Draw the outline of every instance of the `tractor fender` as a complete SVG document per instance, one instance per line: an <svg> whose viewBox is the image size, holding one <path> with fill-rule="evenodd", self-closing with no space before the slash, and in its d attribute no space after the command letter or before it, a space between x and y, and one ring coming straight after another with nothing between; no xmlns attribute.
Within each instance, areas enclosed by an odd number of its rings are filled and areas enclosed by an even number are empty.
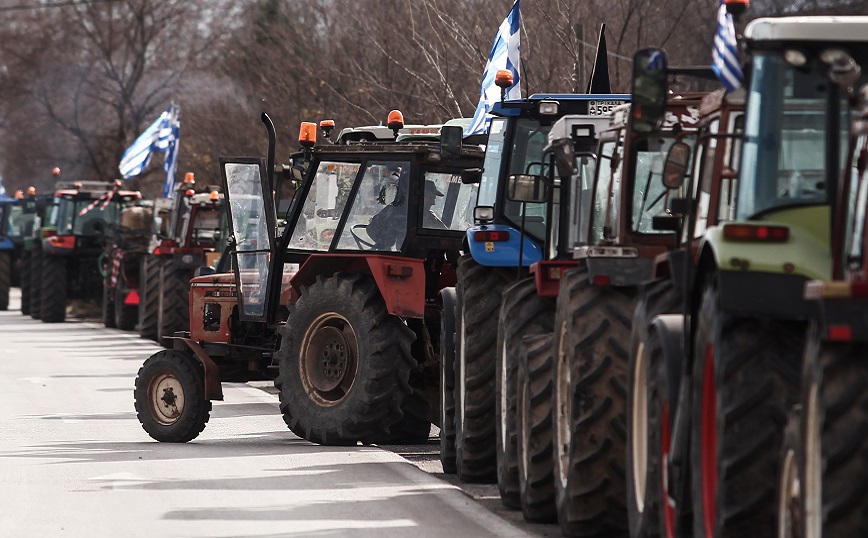
<svg viewBox="0 0 868 538"><path fill-rule="evenodd" d="M471 227L466 232L466 242L473 259L480 265L492 267L517 267L521 257L521 266L528 267L542 260L543 256L542 247L515 228L506 225L493 224L489 225ZM477 240L477 232L481 235L486 232L504 232L508 233L508 239L500 241L491 241Z"/></svg>
<svg viewBox="0 0 868 538"><path fill-rule="evenodd" d="M202 364L205 375L205 390L204 395L207 400L224 400L222 389L219 367L216 364L198 343L188 338L180 337L163 337L168 340L172 340L172 349L183 352L188 351L192 352L193 356Z"/></svg>
<svg viewBox="0 0 868 538"><path fill-rule="evenodd" d="M385 302L389 314L409 318L424 319L425 305L425 286L426 274L423 260L418 259L384 255L344 254L315 254L310 256L291 279L292 288L300 295L302 287L310 285L316 281L317 276L330 276L340 272L366 273L372 275Z"/></svg>

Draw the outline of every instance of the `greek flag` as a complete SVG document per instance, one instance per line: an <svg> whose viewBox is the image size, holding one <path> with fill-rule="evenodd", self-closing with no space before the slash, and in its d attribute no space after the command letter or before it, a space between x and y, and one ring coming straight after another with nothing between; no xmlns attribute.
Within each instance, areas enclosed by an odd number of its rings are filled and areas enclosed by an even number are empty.
<svg viewBox="0 0 868 538"><path fill-rule="evenodd" d="M714 40L712 69L727 91L733 91L743 85L744 79L741 67L736 36L732 17L727 11L723 0L721 0L718 15L718 26Z"/></svg>
<svg viewBox="0 0 868 538"><path fill-rule="evenodd" d="M481 94L471 125L465 133L465 136L487 132L490 121L489 112L493 104L500 99L500 88L495 85L495 76L497 71L501 69L509 69L513 75L513 85L506 90L506 99L520 99L521 95L519 69L520 71L520 0L516 0L508 15L499 28L482 77Z"/></svg>
<svg viewBox="0 0 868 538"><path fill-rule="evenodd" d="M139 136L125 152L121 160L119 167L119 171L124 179L129 179L142 173L149 163L157 138L168 115L172 109L172 105L166 112L165 112Z"/></svg>
<svg viewBox="0 0 868 538"><path fill-rule="evenodd" d="M0 200L6 200L7 198L7 192L1 175L0 178Z"/></svg>
<svg viewBox="0 0 868 538"><path fill-rule="evenodd" d="M166 178L163 188L163 198L173 198L175 189L175 180L179 146L179 132L180 128L179 107L172 105L169 110L169 115L161 127L156 141L154 145L154 150L167 153L164 159L163 167L166 173Z"/></svg>

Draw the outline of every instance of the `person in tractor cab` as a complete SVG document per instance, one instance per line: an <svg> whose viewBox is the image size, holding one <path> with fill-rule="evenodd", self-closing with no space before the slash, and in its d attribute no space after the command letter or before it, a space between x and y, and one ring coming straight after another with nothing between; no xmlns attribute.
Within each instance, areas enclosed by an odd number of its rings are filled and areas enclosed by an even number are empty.
<svg viewBox="0 0 868 538"><path fill-rule="evenodd" d="M392 251L400 249L406 232L407 212L407 174L402 172L402 167L396 167L381 187L377 198L378 202L386 205L370 221L366 228L368 235L374 242L374 249Z"/></svg>
<svg viewBox="0 0 868 538"><path fill-rule="evenodd" d="M437 201L437 197L443 197L443 193L438 189L434 181L429 179L425 181L424 198L424 202L423 206L425 210L422 217L423 227L431 229L445 230L449 229L444 223L432 210Z"/></svg>

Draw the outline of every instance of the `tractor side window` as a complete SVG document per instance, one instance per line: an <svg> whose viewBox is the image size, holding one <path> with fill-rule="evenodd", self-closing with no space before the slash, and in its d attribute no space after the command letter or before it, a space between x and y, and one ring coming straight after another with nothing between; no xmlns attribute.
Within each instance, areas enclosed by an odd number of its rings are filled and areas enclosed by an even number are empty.
<svg viewBox="0 0 868 538"><path fill-rule="evenodd" d="M54 225L59 235L71 234L75 211L75 203L73 200L61 199L58 204L57 210L52 214L52 218L49 222L49 226Z"/></svg>
<svg viewBox="0 0 868 538"><path fill-rule="evenodd" d="M572 179L570 190L572 200L568 207L570 221L568 243L567 247L570 248L587 243L591 208L593 197L593 181L596 168L596 156L592 154L580 154L576 156L576 173ZM557 230L557 225L551 227ZM552 241L553 246L557 241Z"/></svg>
<svg viewBox="0 0 868 538"><path fill-rule="evenodd" d="M325 251L329 249L353 183L361 167L360 163L346 163L322 161L319 165L290 240L289 248L308 250Z"/></svg>
<svg viewBox="0 0 868 538"><path fill-rule="evenodd" d="M467 185L462 183L459 175L450 173L426 172L423 196L423 204L420 210L422 214L422 226L427 229L438 230L450 230L463 231L473 225L473 209L476 196L476 185Z"/></svg>
<svg viewBox="0 0 868 538"><path fill-rule="evenodd" d="M694 189L695 217L694 238L702 237L707 227L712 185L715 174L715 159L719 142L716 136L719 130L719 119L714 119L709 124L707 132L710 136L703 140L695 154L696 158L694 165Z"/></svg>
<svg viewBox="0 0 868 538"><path fill-rule="evenodd" d="M735 219L736 202L736 194L738 190L738 179L736 173L736 177L732 177L722 178L720 184L720 200L717 218L718 222L723 221L727 221ZM725 143L725 148L724 167L736 171L739 160L742 141L741 137L729 138ZM729 130L731 133L740 134L744 131L744 113L739 113L732 118Z"/></svg>
<svg viewBox="0 0 868 538"><path fill-rule="evenodd" d="M406 234L408 201L407 190L410 166L410 162L368 162L337 246L338 249L391 251L399 251Z"/></svg>
<svg viewBox="0 0 868 538"><path fill-rule="evenodd" d="M619 193L620 177L621 172L620 165L622 160L617 149L618 140L611 140L602 144L597 172L597 179L594 194L592 224L590 242L597 245L607 238L613 236L610 222L617 222L616 215L609 216L610 209L618 206L612 198ZM614 193L611 187L615 184ZM618 212L615 208L613 212Z"/></svg>

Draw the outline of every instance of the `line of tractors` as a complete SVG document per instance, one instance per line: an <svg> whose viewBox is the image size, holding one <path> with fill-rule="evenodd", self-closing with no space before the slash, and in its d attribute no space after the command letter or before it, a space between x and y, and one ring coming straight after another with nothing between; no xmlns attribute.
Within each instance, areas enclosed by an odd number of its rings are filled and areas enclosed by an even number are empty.
<svg viewBox="0 0 868 538"><path fill-rule="evenodd" d="M130 223L119 226L102 262L107 323L128 329L138 303L138 329L167 347L146 360L135 381L135 409L145 432L160 442L189 442L205 429L214 400L223 400L222 382L274 379L284 420L293 433L316 444L341 445L428 441L432 423L438 426L442 469L466 482L497 482L502 502L533 522L558 522L565 536L835 537L868 535L868 367L868 261L868 82L860 67L868 64L868 16L757 18L739 36L746 87L733 91L676 91L676 84L715 77L709 68L669 66L663 50L646 48L635 53L631 94L612 94L607 87L588 94L539 94L495 104L487 137L463 137L464 120L410 128L394 110L385 127L346 129L332 142L332 121L302 124L298 150L278 164L276 133L267 113L261 117L269 141L264 157L221 157L222 193L206 195L226 211L226 227L206 225L185 240L181 231L196 218L171 217L156 250L152 236ZM26 248L21 264L54 254ZM50 315L52 299L42 284L42 316ZM200 253L218 251L227 246L218 265ZM734 0L725 4L737 17L747 3ZM204 209L194 193L176 200ZM512 85L508 71L496 77L502 89ZM31 284L29 308L40 301Z"/></svg>

